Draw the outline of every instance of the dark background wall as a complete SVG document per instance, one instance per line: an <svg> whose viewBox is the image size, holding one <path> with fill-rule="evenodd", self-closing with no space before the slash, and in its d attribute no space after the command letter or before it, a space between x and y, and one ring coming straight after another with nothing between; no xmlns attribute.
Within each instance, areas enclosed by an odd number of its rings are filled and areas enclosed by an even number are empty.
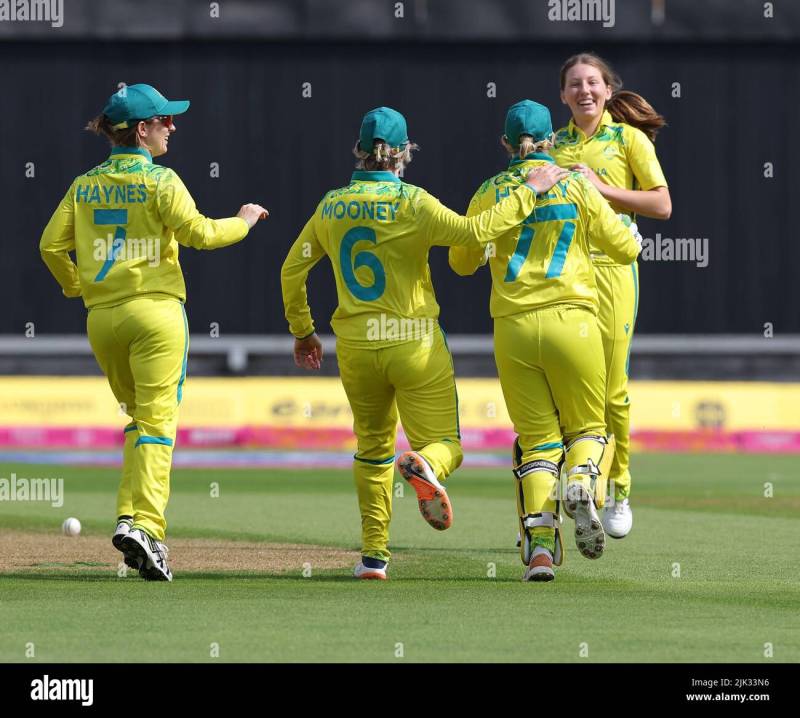
<svg viewBox="0 0 800 718"><path fill-rule="evenodd" d="M347 184L352 168L351 150L363 111L384 103L406 114L411 138L422 146L404 179L423 186L452 208L462 211L478 184L505 164L498 142L506 107L525 96L550 105L557 127L569 118L558 98L558 67L569 54L592 48L613 62L628 88L641 92L669 121L656 146L670 186L675 211L668 222L640 221L644 237L708 237L710 263L705 269L686 262L641 262L640 333L755 333L770 321L776 332L800 332L800 289L796 280L800 254L793 214L798 203L795 174L800 147L795 121L800 93L800 49L796 43L658 43L579 41L539 43L507 42L364 43L232 41L133 42L95 39L91 42L16 42L0 45L2 236L0 251L4 280L0 284L0 334L21 334L26 322L35 322L37 334L85 332L85 312L79 300L66 300L40 260L37 246L42 229L73 177L106 158L105 142L80 130L120 83L149 82L170 97L192 99L190 112L179 118L169 154L158 161L179 172L204 213L216 217L234 214L242 203L255 200L270 208L271 217L238 246L211 253L180 250L188 289L187 309L193 332L207 331L210 322L219 322L222 333L284 333L278 270L288 248L326 189ZM489 333L487 272L465 280L448 271L445 250L433 250L431 264L444 326L451 332ZM331 271L325 261L311 274L310 297L319 330L326 332L335 301ZM774 163L774 179L764 178L764 162ZM486 98L488 82L496 82L497 98ZM312 98L301 97L303 82L311 82ZM220 178L210 178L211 162L220 164ZM24 176L28 162L35 163L35 179ZM671 97L675 82L681 85L681 98Z"/></svg>

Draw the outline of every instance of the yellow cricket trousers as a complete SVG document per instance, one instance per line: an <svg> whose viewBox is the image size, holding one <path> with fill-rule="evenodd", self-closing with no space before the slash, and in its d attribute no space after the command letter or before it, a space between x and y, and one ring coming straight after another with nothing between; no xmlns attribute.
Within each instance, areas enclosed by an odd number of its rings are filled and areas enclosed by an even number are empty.
<svg viewBox="0 0 800 718"><path fill-rule="evenodd" d="M388 546L392 504L392 487L398 414L411 448L424 456L441 482L460 465L463 457L458 419L458 402L452 360L443 332L437 325L432 333L421 338L379 349L356 347L341 340L337 341L337 356L341 379L353 413L357 448L353 468L362 525L362 555L386 561L391 557Z"/></svg>
<svg viewBox="0 0 800 718"><path fill-rule="evenodd" d="M618 501L630 494L631 478L629 469L630 455L630 402L628 392L628 382L630 351L638 308L639 292L638 267L635 262L628 266L601 264L594 264L594 270L599 300L598 322L602 337L607 376L605 406L605 415L608 433L615 435L616 449L609 476Z"/></svg>
<svg viewBox="0 0 800 718"><path fill-rule="evenodd" d="M515 469L536 461L560 467L565 448L567 469L586 464L588 459L599 465L605 446L597 441L575 441L584 437L606 437L604 416L605 370L601 338L595 315L588 309L577 305L561 304L496 319L494 323L495 358L505 401L518 438L514 454ZM545 512L555 513L559 473L550 470L533 471L517 482L517 500L520 519ZM534 528L533 541L553 551L555 531L551 528Z"/></svg>
<svg viewBox="0 0 800 718"><path fill-rule="evenodd" d="M91 309L87 319L88 337L97 361L122 409L132 420L124 429L123 467L117 502L117 516L133 516L133 527L143 529L158 541L164 540L166 526L165 511L169 496L172 456L177 430L177 415L185 377L189 337L184 307L177 299L159 295L147 295L110 307Z"/></svg>

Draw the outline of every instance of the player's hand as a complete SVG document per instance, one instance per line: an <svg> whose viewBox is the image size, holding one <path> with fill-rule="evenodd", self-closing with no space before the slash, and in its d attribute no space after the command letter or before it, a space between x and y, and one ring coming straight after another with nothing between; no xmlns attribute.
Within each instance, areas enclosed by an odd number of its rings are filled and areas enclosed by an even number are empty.
<svg viewBox="0 0 800 718"><path fill-rule="evenodd" d="M638 225L636 223L632 223L629 228L634 238L641 249L643 245L643 238L641 234L638 229Z"/></svg>
<svg viewBox="0 0 800 718"><path fill-rule="evenodd" d="M601 190L605 185L597 176L595 172L585 164L579 163L569 167L573 171L578 172L588 179L595 187Z"/></svg>
<svg viewBox="0 0 800 718"><path fill-rule="evenodd" d="M252 228L260 219L266 219L269 215L268 211L260 205L251 203L242 206L236 216L243 219L247 222L249 228Z"/></svg>
<svg viewBox="0 0 800 718"><path fill-rule="evenodd" d="M537 167L531 170L528 175L525 183L538 194L544 193L551 189L556 183L564 179L570 174L568 170L560 167L553 163L546 166Z"/></svg>
<svg viewBox="0 0 800 718"><path fill-rule="evenodd" d="M294 347L294 359L296 366L310 370L319 370L321 366L323 355L323 347L318 335L315 333L310 336L303 339L295 338Z"/></svg>
<svg viewBox="0 0 800 718"><path fill-rule="evenodd" d="M632 220L631 216L625 213L620 213L618 216L622 222L629 230L641 249L643 242L643 238L638 229L638 225Z"/></svg>

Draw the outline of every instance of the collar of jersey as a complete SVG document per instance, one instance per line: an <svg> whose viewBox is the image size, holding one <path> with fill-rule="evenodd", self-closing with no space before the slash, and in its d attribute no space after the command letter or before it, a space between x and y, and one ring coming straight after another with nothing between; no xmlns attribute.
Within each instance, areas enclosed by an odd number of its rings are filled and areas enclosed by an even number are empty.
<svg viewBox="0 0 800 718"><path fill-rule="evenodd" d="M387 181L401 183L401 179L393 173L388 171L366 171L362 170L353 172L352 181L379 181L383 182Z"/></svg>
<svg viewBox="0 0 800 718"><path fill-rule="evenodd" d="M152 162L152 156L146 149L138 147L126 147L119 146L111 148L111 155L131 155L133 154L140 155L146 158L148 162Z"/></svg>
<svg viewBox="0 0 800 718"><path fill-rule="evenodd" d="M604 110L597 128L593 136L593 137L605 126L612 124L614 121L608 110ZM587 138L585 134L574 122L574 118L571 118L568 124L568 129L570 134L578 135L584 141L591 138Z"/></svg>
<svg viewBox="0 0 800 718"><path fill-rule="evenodd" d="M509 167L513 167L527 161L536 160L541 160L546 161L552 163L556 161L550 156L546 153L542 152L533 152L526 155L524 159L518 158L511 160Z"/></svg>

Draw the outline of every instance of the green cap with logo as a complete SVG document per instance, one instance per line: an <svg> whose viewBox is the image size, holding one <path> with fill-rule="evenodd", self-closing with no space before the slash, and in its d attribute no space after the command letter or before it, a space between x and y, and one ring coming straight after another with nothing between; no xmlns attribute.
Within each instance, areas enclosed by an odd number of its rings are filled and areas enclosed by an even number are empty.
<svg viewBox="0 0 800 718"><path fill-rule="evenodd" d="M511 106L508 111L505 123L505 136L513 147L520 145L520 135L531 135L535 143L550 137L553 131L550 112L547 107L531 100L523 100Z"/></svg>
<svg viewBox="0 0 800 718"><path fill-rule="evenodd" d="M124 86L110 97L102 113L107 116L111 122L114 129L121 129L133 126L138 121L144 120L157 116L183 114L190 106L190 100L168 100L152 86L145 84L136 84L128 86Z"/></svg>
<svg viewBox="0 0 800 718"><path fill-rule="evenodd" d="M362 151L371 152L374 146L375 139L381 139L392 147L399 147L408 143L408 138L406 121L402 114L389 107L379 107L368 112L363 118L359 135L359 144Z"/></svg>

